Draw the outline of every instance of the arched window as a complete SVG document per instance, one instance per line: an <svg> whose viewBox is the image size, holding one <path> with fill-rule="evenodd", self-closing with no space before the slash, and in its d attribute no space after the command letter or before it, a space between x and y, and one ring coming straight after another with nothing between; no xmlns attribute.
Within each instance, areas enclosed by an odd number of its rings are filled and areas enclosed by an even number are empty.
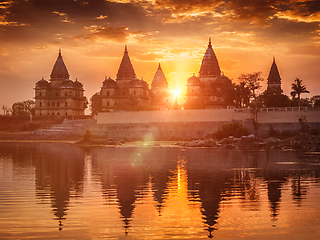
<svg viewBox="0 0 320 240"><path fill-rule="evenodd" d="M47 102L47 106L50 107L50 102Z"/></svg>
<svg viewBox="0 0 320 240"><path fill-rule="evenodd" d="M192 93L194 93L194 89L192 87Z"/></svg>
<svg viewBox="0 0 320 240"><path fill-rule="evenodd" d="M109 106L109 101L107 101L107 106Z"/></svg>
<svg viewBox="0 0 320 240"><path fill-rule="evenodd" d="M65 106L67 107L67 102L65 102Z"/></svg>
<svg viewBox="0 0 320 240"><path fill-rule="evenodd" d="M55 103L53 101L52 106L53 107L55 107Z"/></svg>
<svg viewBox="0 0 320 240"><path fill-rule="evenodd" d="M65 92L65 96L67 96L67 92Z"/></svg>
<svg viewBox="0 0 320 240"><path fill-rule="evenodd" d="M40 102L40 107L42 107L42 102Z"/></svg>
<svg viewBox="0 0 320 240"><path fill-rule="evenodd" d="M109 96L109 92L107 92L107 96Z"/></svg>
<svg viewBox="0 0 320 240"><path fill-rule="evenodd" d="M60 107L60 102L57 102L57 107Z"/></svg>
<svg viewBox="0 0 320 240"><path fill-rule="evenodd" d="M42 97L42 93L40 91L39 96Z"/></svg>

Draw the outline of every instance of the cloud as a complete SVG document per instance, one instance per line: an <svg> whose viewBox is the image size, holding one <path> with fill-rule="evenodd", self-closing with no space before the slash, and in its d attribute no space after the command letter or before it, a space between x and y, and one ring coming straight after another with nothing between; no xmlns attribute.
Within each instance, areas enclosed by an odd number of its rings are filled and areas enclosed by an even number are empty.
<svg viewBox="0 0 320 240"><path fill-rule="evenodd" d="M120 42L124 42L130 38L137 38L145 36L147 33L143 31L131 31L126 27L100 26L92 25L90 26L85 28L88 33L82 34L71 38L70 40L83 40L90 41L107 40L111 40Z"/></svg>

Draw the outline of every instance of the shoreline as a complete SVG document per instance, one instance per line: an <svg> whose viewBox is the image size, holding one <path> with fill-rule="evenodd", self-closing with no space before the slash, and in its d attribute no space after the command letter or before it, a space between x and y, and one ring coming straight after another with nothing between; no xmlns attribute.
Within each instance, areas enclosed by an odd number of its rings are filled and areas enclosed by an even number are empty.
<svg viewBox="0 0 320 240"><path fill-rule="evenodd" d="M50 135L36 134L33 132L14 132L0 131L0 143L40 143L61 144L65 144L83 147L168 147L191 148L201 148L222 149L220 148L233 149L260 150L276 149L290 151L305 151L320 152L320 135L311 135L307 133L301 133L295 136L284 139L274 137L264 138L255 137L254 135L242 136L241 138L237 138L230 136L219 141L211 138L201 139L192 139L184 140L180 139L174 140L158 140L148 139L144 140L138 139L120 139L106 138L108 139L95 138L85 141L82 135Z"/></svg>

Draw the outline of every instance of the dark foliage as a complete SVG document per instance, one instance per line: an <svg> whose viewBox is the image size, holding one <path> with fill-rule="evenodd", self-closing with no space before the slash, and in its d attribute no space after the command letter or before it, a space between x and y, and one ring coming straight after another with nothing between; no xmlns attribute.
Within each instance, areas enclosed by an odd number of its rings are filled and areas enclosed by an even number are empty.
<svg viewBox="0 0 320 240"><path fill-rule="evenodd" d="M248 129L244 127L243 126L241 122L229 122L231 123L224 124L215 132L213 133L213 137L219 140L220 140L227 137L232 136L239 138L239 137L248 135L249 133Z"/></svg>

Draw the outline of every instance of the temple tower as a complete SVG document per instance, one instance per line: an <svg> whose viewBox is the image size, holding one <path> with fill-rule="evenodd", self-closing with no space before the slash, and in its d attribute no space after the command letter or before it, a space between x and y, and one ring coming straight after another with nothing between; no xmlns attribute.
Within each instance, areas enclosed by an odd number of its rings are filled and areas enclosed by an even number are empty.
<svg viewBox="0 0 320 240"><path fill-rule="evenodd" d="M132 110L135 108L148 105L149 103L149 88L147 82L141 79L141 80L136 77L135 71L131 62L128 51L127 46L125 46L125 50L116 76L116 80L111 79L110 77L105 79L102 84L101 90L92 96L92 105L94 108L91 113L96 114L100 111L127 110Z"/></svg>
<svg viewBox="0 0 320 240"><path fill-rule="evenodd" d="M169 87L169 85L165 76L165 75L162 70L160 63L159 64L158 68L154 76L151 86L151 98L150 105L154 107L158 110L175 109L177 106L177 99L172 92Z"/></svg>
<svg viewBox="0 0 320 240"><path fill-rule="evenodd" d="M74 81L69 79L70 76L67 69L62 57L61 50L59 50L58 57L53 67L50 77L49 81L45 80L42 76L42 79L36 83L35 88L35 115L38 116L61 116L65 117L72 116L84 115L84 111L87 106L87 100L84 95L84 91L83 86L78 80Z"/></svg>
<svg viewBox="0 0 320 240"><path fill-rule="evenodd" d="M275 92L276 93L280 94L282 93L281 84L281 79L277 66L275 62L275 58L274 56L273 61L269 74L269 75L267 79L268 80L267 85L267 91L271 91L271 90Z"/></svg>
<svg viewBox="0 0 320 240"><path fill-rule="evenodd" d="M229 94L232 89L232 83L230 79L221 73L218 61L211 44L211 40L209 37L209 43L203 58L202 61L199 73L199 77L194 75L187 80L187 100L184 107L188 109L197 108L222 108L228 106L229 102Z"/></svg>

